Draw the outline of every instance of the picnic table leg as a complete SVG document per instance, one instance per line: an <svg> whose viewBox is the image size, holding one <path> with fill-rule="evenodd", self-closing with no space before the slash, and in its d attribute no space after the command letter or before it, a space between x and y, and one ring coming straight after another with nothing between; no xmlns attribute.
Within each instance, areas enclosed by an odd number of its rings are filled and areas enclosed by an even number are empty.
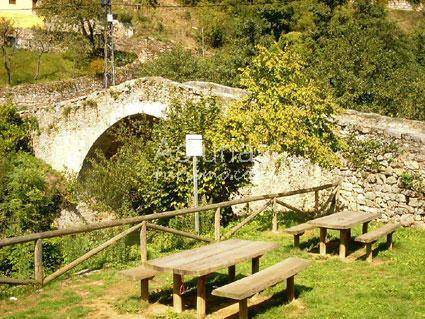
<svg viewBox="0 0 425 319"><path fill-rule="evenodd" d="M294 247L299 247L300 243L300 237L303 233L301 234L295 234L294 237Z"/></svg>
<svg viewBox="0 0 425 319"><path fill-rule="evenodd" d="M389 233L387 236L387 246L389 250L392 250L393 246L393 240L392 242L393 233Z"/></svg>
<svg viewBox="0 0 425 319"><path fill-rule="evenodd" d="M197 319L202 319L206 317L206 281L207 277L205 274L204 276L200 276L198 279L197 288Z"/></svg>
<svg viewBox="0 0 425 319"><path fill-rule="evenodd" d="M365 222L364 224L363 222L362 229L362 234L364 234L368 232L368 228L369 222Z"/></svg>
<svg viewBox="0 0 425 319"><path fill-rule="evenodd" d="M141 282L141 300L148 302L149 302L149 279L142 279Z"/></svg>
<svg viewBox="0 0 425 319"><path fill-rule="evenodd" d="M182 313L183 311L183 302L180 290L180 288L182 284L182 276L178 274L173 274L173 303L174 311L177 313Z"/></svg>
<svg viewBox="0 0 425 319"><path fill-rule="evenodd" d="M260 263L260 256L258 257L252 258L252 274L257 273L259 271Z"/></svg>
<svg viewBox="0 0 425 319"><path fill-rule="evenodd" d="M325 256L326 254L326 241L327 229L322 227L320 229L320 255Z"/></svg>
<svg viewBox="0 0 425 319"><path fill-rule="evenodd" d="M229 282L233 282L235 280L236 272L236 266L234 265L229 267L228 266L228 270Z"/></svg>
<svg viewBox="0 0 425 319"><path fill-rule="evenodd" d="M348 229L341 229L340 232L340 240L339 251L339 255L341 258L345 258L347 256L349 240L350 230Z"/></svg>
<svg viewBox="0 0 425 319"><path fill-rule="evenodd" d="M248 305L247 298L246 298L239 301L239 319L248 319Z"/></svg>
<svg viewBox="0 0 425 319"><path fill-rule="evenodd" d="M295 297L295 289L294 280L294 276L290 276L292 277L287 278L287 286L286 291L289 302L293 301Z"/></svg>
<svg viewBox="0 0 425 319"><path fill-rule="evenodd" d="M373 258L373 256L372 243L367 243L366 246L366 259L368 262L372 262Z"/></svg>

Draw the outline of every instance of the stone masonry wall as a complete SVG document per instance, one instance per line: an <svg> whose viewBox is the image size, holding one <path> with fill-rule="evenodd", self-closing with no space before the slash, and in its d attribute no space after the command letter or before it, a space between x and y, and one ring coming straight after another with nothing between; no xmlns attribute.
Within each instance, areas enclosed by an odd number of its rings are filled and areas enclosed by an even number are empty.
<svg viewBox="0 0 425 319"><path fill-rule="evenodd" d="M374 114L368 114L351 111L347 111L337 117L337 123L340 129L341 135L348 138L348 153L354 149L349 140L354 139L367 145L372 140L371 146L375 148L375 153L364 161L364 167L359 168L354 166L348 159L342 158L342 167L331 170L326 170L301 157L288 156L287 154L267 154L257 158L252 171L252 184L241 192L246 195L257 195L267 193L287 191L299 188L315 186L341 179L341 184L339 192L339 204L343 209L356 210L367 212L380 212L382 222L393 221L399 222L404 226L416 226L425 228L425 123L421 122L395 119ZM312 194L287 198L287 202L303 209L311 209L314 202ZM321 196L322 203L326 196ZM375 144L382 145L376 149ZM406 185L406 180L412 182Z"/></svg>

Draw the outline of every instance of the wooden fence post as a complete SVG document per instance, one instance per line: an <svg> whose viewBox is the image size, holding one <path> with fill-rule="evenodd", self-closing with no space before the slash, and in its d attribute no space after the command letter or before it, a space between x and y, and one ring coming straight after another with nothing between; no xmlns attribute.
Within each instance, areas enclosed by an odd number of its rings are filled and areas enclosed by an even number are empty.
<svg viewBox="0 0 425 319"><path fill-rule="evenodd" d="M220 241L221 237L220 220L221 222L221 209L219 208L218 207L215 213L215 233L215 241Z"/></svg>
<svg viewBox="0 0 425 319"><path fill-rule="evenodd" d="M35 241L34 259L35 273L35 280L38 284L43 285L44 276L43 271L42 251L42 241L43 240L39 239Z"/></svg>
<svg viewBox="0 0 425 319"><path fill-rule="evenodd" d="M317 214L319 211L319 192L317 189L314 193L315 197L315 207L314 209Z"/></svg>
<svg viewBox="0 0 425 319"><path fill-rule="evenodd" d="M142 225L140 231L140 241L141 259L142 263L144 263L146 262L148 258L147 257L148 254L147 249L147 222L143 220Z"/></svg>
<svg viewBox="0 0 425 319"><path fill-rule="evenodd" d="M278 231L278 215L276 202L276 198L277 197L273 198L273 212L272 227L272 231L275 233L279 232Z"/></svg>

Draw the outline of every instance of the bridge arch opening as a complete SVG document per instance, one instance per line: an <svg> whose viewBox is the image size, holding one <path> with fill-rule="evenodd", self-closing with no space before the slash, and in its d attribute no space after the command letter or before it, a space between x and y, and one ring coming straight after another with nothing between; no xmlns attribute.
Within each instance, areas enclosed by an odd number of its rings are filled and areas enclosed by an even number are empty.
<svg viewBox="0 0 425 319"><path fill-rule="evenodd" d="M139 138L150 139L152 130L155 123L159 121L160 119L154 116L144 113L138 113L122 118L107 129L95 140L84 159L81 169L78 174L78 179L84 179L84 177L92 167L92 162L99 160L99 155L103 156L104 158L109 159L113 157L125 143L126 138L130 137L130 136Z"/></svg>

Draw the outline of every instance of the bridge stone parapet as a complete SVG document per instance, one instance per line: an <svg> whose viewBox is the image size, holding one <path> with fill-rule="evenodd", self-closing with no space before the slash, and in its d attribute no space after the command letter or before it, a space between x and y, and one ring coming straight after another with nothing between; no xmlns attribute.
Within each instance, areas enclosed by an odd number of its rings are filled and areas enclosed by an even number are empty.
<svg viewBox="0 0 425 319"><path fill-rule="evenodd" d="M229 88L225 90L221 87L207 86L195 82L183 84L160 78L155 77L127 81L108 90L97 91L84 96L40 107L29 108L27 112L35 116L39 124L39 133L34 135L33 142L36 156L44 160L57 170L73 175L77 175L81 169L85 158L97 139L111 127L121 120L133 115L144 114L158 118L164 117L166 109L173 99L188 100L199 99L205 95L218 97L226 101L237 99L243 94L242 90Z"/></svg>

